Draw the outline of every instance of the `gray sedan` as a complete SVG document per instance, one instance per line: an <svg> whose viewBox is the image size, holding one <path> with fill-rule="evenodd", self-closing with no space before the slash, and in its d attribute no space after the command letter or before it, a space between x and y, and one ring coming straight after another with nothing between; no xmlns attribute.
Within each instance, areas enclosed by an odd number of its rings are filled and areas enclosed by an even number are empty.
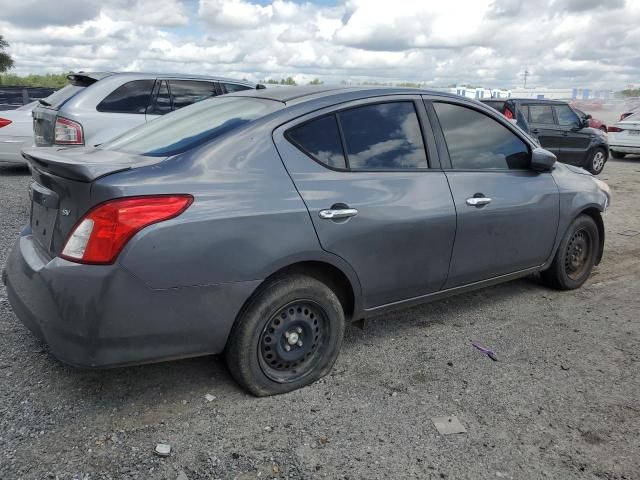
<svg viewBox="0 0 640 480"><path fill-rule="evenodd" d="M31 218L12 250L4 274L9 300L18 317L49 344L52 353L67 363L87 367L109 367L224 352L233 377L255 396L289 392L319 379L331 369L340 350L345 322L540 272L547 285L566 290L581 287L603 255L604 234L602 215L610 200L608 186L580 168L556 163L554 157L493 109L471 100L419 89L304 87L240 92L206 100L159 118L95 149L38 148L24 151L33 173Z"/></svg>

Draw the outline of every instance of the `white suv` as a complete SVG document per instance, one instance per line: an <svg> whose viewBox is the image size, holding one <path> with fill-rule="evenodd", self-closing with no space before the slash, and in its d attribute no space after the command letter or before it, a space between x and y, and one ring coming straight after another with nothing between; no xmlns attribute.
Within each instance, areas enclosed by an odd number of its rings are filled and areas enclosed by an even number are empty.
<svg viewBox="0 0 640 480"><path fill-rule="evenodd" d="M236 91L265 87L237 80L204 76L140 73L79 73L69 75L70 84L45 99L39 100L40 105L33 110L33 125L36 146L51 146L55 145L74 146L84 145L91 146L100 144L161 115L210 97Z"/></svg>

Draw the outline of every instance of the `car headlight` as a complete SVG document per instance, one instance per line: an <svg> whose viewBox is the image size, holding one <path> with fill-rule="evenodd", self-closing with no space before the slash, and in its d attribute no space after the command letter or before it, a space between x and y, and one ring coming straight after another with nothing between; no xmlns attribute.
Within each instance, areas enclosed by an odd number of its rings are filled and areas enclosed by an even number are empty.
<svg viewBox="0 0 640 480"><path fill-rule="evenodd" d="M611 199L611 191L609 185L605 182L596 178L592 178L600 190L604 192L606 195L606 200L605 209L609 206Z"/></svg>

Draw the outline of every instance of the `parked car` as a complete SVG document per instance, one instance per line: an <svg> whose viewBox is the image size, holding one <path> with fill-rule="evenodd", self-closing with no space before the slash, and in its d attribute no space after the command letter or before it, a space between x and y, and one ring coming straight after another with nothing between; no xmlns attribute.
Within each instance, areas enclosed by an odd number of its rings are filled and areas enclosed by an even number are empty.
<svg viewBox="0 0 640 480"><path fill-rule="evenodd" d="M618 122L614 125L609 127L609 148L613 157L619 159L623 158L628 154L640 154L640 113L635 113Z"/></svg>
<svg viewBox="0 0 640 480"><path fill-rule="evenodd" d="M31 218L10 253L4 276L8 298L19 319L50 344L50 351L68 364L91 367L111 367L223 352L234 378L255 396L283 393L311 383L329 372L339 352L346 322L541 272L545 283L562 290L579 288L602 257L604 241L603 213L609 202L608 186L582 169L556 163L554 157L494 110L470 99L418 89L322 86L239 92L191 105L131 131L95 149L32 148L24 151L33 171Z"/></svg>
<svg viewBox="0 0 640 480"><path fill-rule="evenodd" d="M53 93L55 90L54 88L42 87L14 86L0 86L0 110L13 110L26 105L41 98L45 98Z"/></svg>
<svg viewBox="0 0 640 480"><path fill-rule="evenodd" d="M32 123L31 113L37 102L33 102L16 109L3 111L0 117L0 163L7 163L26 164L26 160L22 157L21 152L22 148L33 146L34 141Z"/></svg>
<svg viewBox="0 0 640 480"><path fill-rule="evenodd" d="M33 110L33 126L36 146L62 145L67 146L97 145L113 138L133 128L165 114L209 97L258 87L254 84L236 80L206 76L140 73L80 73L69 75L70 84L46 99L40 101L41 105Z"/></svg>
<svg viewBox="0 0 640 480"><path fill-rule="evenodd" d="M537 99L507 99L500 111L509 118L516 118L517 112L521 112L523 116L523 121L517 123L521 128L537 138L541 146L553 153L561 162L583 167L594 175L599 174L603 169L608 158L608 146L606 132L589 127L588 122L579 116L568 103L562 101Z"/></svg>
<svg viewBox="0 0 640 480"><path fill-rule="evenodd" d="M587 121L589 127L592 128L602 130L603 132L607 132L607 126L602 120L595 118L590 114L588 114L579 109L572 107L572 108L578 115L582 119Z"/></svg>

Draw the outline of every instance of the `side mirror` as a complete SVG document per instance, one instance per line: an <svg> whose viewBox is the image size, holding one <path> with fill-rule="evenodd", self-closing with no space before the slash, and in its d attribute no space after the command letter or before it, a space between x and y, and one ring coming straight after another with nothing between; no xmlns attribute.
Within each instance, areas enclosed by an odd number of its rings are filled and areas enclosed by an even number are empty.
<svg viewBox="0 0 640 480"><path fill-rule="evenodd" d="M592 115L590 114L586 114L584 118L587 119L587 120L592 119Z"/></svg>
<svg viewBox="0 0 640 480"><path fill-rule="evenodd" d="M535 148L532 152L530 165L532 170L541 171L547 171L552 169L557 160L556 156L554 154L543 148Z"/></svg>

